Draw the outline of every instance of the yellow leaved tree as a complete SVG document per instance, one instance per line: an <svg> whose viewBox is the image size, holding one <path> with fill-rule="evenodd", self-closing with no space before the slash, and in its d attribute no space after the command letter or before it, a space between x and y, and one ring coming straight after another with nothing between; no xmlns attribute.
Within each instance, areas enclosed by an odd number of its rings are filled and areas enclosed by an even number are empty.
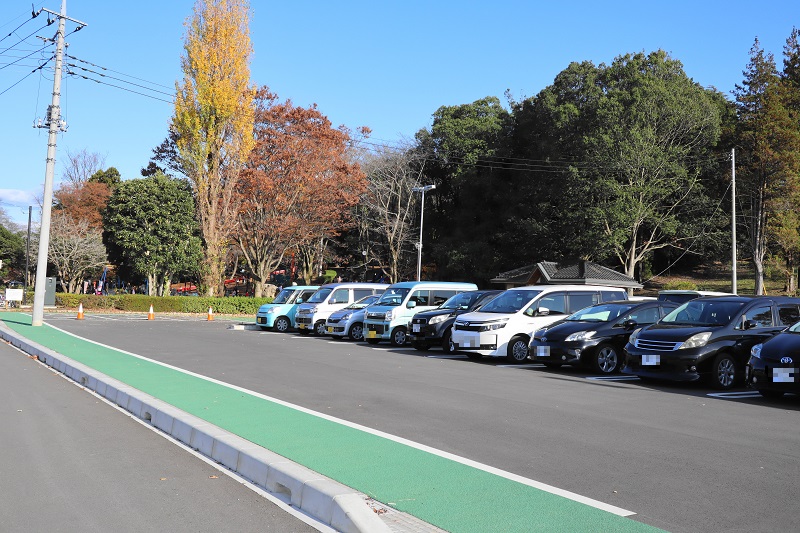
<svg viewBox="0 0 800 533"><path fill-rule="evenodd" d="M188 21L183 54L181 60L184 79L176 84L175 112L171 126L176 138L179 163L192 184L195 193L197 214L205 245L202 284L208 296L221 294L225 254L236 224L237 206L236 188L240 172L254 143L253 132L255 86L251 86L249 65L252 49L249 33L249 4L244 0L196 0L192 17Z"/></svg>

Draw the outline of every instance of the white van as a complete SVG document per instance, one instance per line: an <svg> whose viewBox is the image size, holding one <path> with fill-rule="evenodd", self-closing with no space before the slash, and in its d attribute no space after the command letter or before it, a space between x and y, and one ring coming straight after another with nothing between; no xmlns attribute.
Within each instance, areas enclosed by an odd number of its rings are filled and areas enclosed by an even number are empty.
<svg viewBox="0 0 800 533"><path fill-rule="evenodd" d="M305 335L312 333L319 336L326 334L325 324L328 317L333 313L369 295L381 294L389 284L372 283L342 282L323 285L304 303L298 306L295 321L298 332Z"/></svg>
<svg viewBox="0 0 800 533"><path fill-rule="evenodd" d="M480 311L464 314L458 317L453 325L452 340L456 349L475 359L485 356L506 357L513 362L522 362L528 358L528 344L534 331L588 306L607 301L628 299L624 288L605 286L575 285L539 285L508 289L481 307Z"/></svg>
<svg viewBox="0 0 800 533"><path fill-rule="evenodd" d="M409 324L416 313L436 308L451 297L462 292L477 290L477 286L473 283L425 281L398 282L388 287L379 300L367 308L364 323L364 336L366 341L371 344L376 344L383 340L389 340L393 346L401 346L405 343Z"/></svg>

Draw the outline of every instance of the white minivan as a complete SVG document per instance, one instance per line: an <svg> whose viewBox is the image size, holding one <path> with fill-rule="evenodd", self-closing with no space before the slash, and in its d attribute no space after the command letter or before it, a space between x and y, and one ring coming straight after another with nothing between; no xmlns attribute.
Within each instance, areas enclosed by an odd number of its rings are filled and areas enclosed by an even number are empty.
<svg viewBox="0 0 800 533"><path fill-rule="evenodd" d="M513 362L522 362L528 358L528 344L533 332L583 308L607 301L628 299L624 288L605 286L575 285L537 285L509 289L495 297L478 311L461 315L455 320L451 337L456 350L464 353L469 357L475 359L485 356L506 357Z"/></svg>
<svg viewBox="0 0 800 533"><path fill-rule="evenodd" d="M299 333L306 335L312 333L319 336L326 334L326 321L331 314L357 301L366 296L384 293L383 292L389 284L373 283L343 282L323 285L304 303L298 306L295 321Z"/></svg>

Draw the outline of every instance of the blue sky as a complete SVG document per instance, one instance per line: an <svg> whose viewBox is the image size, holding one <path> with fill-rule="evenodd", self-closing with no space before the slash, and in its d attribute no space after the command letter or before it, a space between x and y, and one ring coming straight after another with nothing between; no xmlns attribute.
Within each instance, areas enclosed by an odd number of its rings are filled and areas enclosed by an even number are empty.
<svg viewBox="0 0 800 533"><path fill-rule="evenodd" d="M252 0L251 34L254 51L251 67L253 81L304 107L313 103L337 125L371 127L373 141L393 144L430 125L432 113L440 106L468 103L489 95L501 98L508 88L516 100L535 95L572 61L609 62L623 53L664 49L683 63L686 73L698 83L729 93L741 80L755 36L780 61L783 46L794 25L800 27L800 1L545 2L525 1L360 1L340 2L300 0L289 2ZM20 81L38 65L39 53L14 65L9 64L43 45L34 35L18 45L17 41L44 25L43 15L5 37L30 16L30 0L3 0L0 10L0 87L0 110L3 118L0 130L0 206L17 222L27 221L27 205L36 205L34 198L42 194L48 131L31 127L35 118L42 117L52 97L52 71L37 72ZM109 76L119 77L171 93L180 71L184 22L192 13L193 0L130 1L68 0L67 15L89 25L68 37L68 54L106 69ZM171 104L83 79L66 78L61 103L70 129L58 138L56 185L68 150L98 152L127 179L136 178L149 161L152 149L164 139L172 110ZM34 5L59 12L60 0L52 0ZM34 34L51 38L55 25ZM105 82L141 90L105 77ZM169 100L168 94L148 93Z"/></svg>

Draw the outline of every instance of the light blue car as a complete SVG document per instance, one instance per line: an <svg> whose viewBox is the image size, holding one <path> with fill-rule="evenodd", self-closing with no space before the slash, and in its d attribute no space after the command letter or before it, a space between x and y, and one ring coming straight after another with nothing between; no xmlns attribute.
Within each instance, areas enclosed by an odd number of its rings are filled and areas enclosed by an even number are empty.
<svg viewBox="0 0 800 533"><path fill-rule="evenodd" d="M262 305L257 311L256 320L256 324L264 330L272 329L278 332L286 332L295 327L295 314L300 303L309 299L314 292L316 292L319 286L291 286L283 289L275 298L272 303Z"/></svg>
<svg viewBox="0 0 800 533"><path fill-rule="evenodd" d="M365 312L365 308L372 304L379 299L380 295L372 295L363 298L341 310L336 311L329 316L326 321L326 333L335 338L342 338L346 337L357 342L363 340L363 324Z"/></svg>

